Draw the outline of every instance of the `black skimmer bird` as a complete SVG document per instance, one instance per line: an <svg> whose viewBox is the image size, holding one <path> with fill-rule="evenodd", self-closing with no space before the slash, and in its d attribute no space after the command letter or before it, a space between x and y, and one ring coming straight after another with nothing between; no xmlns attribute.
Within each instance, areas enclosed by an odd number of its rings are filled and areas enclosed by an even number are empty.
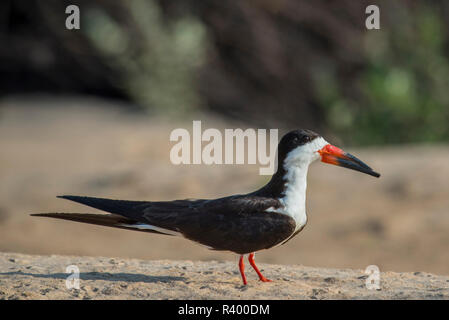
<svg viewBox="0 0 449 320"><path fill-rule="evenodd" d="M118 228L168 235L177 235L209 247L210 249L231 251L240 255L239 267L243 282L246 286L247 281L244 271L244 255L248 254L248 260L258 275L260 280L264 282L271 281L264 277L255 264L254 257L255 252L284 244L300 232L306 224L307 220L305 204L308 166L314 161L321 158L322 162L356 170L375 177L381 176L354 156L330 144L318 134L309 130L296 130L288 133L282 138L278 146L278 169L267 184L258 190L251 193L215 199L182 200L168 201L138 201L116 200L90 197L65 195L60 197L108 212L109 214L51 213L32 214L35 216L49 217Z"/></svg>

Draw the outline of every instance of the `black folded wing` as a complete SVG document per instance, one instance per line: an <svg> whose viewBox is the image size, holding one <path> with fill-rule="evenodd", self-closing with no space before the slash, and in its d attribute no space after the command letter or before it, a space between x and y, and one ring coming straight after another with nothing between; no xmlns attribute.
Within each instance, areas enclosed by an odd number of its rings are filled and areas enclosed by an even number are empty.
<svg viewBox="0 0 449 320"><path fill-rule="evenodd" d="M158 227L164 234L164 229L176 232L191 240L195 241L216 250L227 250L243 254L273 247L292 235L296 226L295 221L290 217L284 214L270 211L266 212L268 208L276 209L282 206L278 200L271 198L249 195L238 195L212 200L183 200L154 202L150 201L137 201L115 200L100 198L73 196L61 196L61 198L68 199L101 210L122 216L137 224Z"/></svg>

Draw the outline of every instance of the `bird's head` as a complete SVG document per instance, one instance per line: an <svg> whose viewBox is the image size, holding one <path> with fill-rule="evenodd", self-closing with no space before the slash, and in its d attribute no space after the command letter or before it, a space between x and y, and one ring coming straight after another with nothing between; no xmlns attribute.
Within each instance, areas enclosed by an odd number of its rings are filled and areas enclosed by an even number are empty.
<svg viewBox="0 0 449 320"><path fill-rule="evenodd" d="M356 157L344 151L337 147L330 144L318 134L310 130L302 129L292 131L283 136L278 147L279 163L283 165L285 170L292 166L307 166L312 162L316 160L321 159L322 162L339 166L362 172L375 177L380 177L380 174L374 171L368 166Z"/></svg>

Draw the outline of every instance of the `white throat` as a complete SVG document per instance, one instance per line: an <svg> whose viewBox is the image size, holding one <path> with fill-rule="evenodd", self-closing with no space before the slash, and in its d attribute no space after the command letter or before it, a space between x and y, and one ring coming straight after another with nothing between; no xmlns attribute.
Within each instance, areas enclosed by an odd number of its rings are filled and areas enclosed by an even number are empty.
<svg viewBox="0 0 449 320"><path fill-rule="evenodd" d="M285 159L283 164L286 172L284 176L285 186L283 197L279 199L283 205L283 207L275 210L270 208L270 211L274 211L285 214L291 217L295 220L296 224L295 232L304 227L307 222L306 205L307 176L309 165L320 157L317 151L329 143L319 136L311 142L295 149L290 152Z"/></svg>
<svg viewBox="0 0 449 320"><path fill-rule="evenodd" d="M280 200L284 206L282 213L289 215L295 220L296 224L295 232L307 223L306 204L307 173L309 164L304 164L304 166L293 166L287 169L284 179L286 181L284 195Z"/></svg>

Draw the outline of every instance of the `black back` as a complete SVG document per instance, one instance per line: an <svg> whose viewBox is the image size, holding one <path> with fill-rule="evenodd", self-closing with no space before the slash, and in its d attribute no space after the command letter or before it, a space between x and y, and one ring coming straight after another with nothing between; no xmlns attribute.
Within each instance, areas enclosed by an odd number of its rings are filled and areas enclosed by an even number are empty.
<svg viewBox="0 0 449 320"><path fill-rule="evenodd" d="M152 225L162 228L181 233L184 237L207 246L215 250L229 250L240 254L244 254L270 248L282 242L292 235L296 227L295 221L285 214L265 211L269 208L278 209L281 205L277 199L246 195L236 195L228 197L210 200L182 200L158 202L117 200L98 198L74 196L60 196L63 198L87 205L105 211L123 216L133 221ZM56 216L56 218L65 218Z"/></svg>

